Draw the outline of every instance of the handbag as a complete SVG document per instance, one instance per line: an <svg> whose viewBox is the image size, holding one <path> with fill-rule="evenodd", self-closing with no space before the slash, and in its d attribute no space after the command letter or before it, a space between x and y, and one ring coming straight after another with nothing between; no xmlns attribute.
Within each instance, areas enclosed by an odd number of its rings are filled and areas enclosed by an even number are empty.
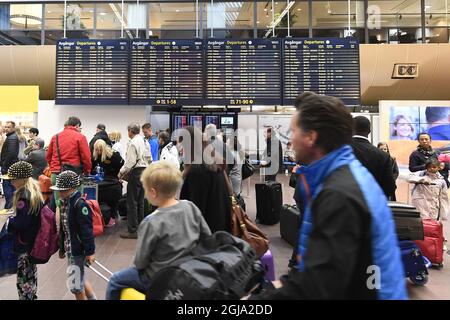
<svg viewBox="0 0 450 320"><path fill-rule="evenodd" d="M231 211L231 234L248 242L255 251L258 257L262 257L269 248L269 241L267 235L258 228L255 223L253 223L247 215L239 205L236 198L233 194L232 188L228 176L224 170L223 172L224 176L227 187L230 194L231 202L232 206Z"/></svg>
<svg viewBox="0 0 450 320"><path fill-rule="evenodd" d="M250 177L254 174L255 170L255 167L250 163L249 159L245 158L244 162L242 166L242 180L244 180Z"/></svg>
<svg viewBox="0 0 450 320"><path fill-rule="evenodd" d="M297 183L298 175L297 173L291 173L291 175L289 181L289 186L295 189L297 187Z"/></svg>
<svg viewBox="0 0 450 320"><path fill-rule="evenodd" d="M61 172L70 170L71 171L75 172L77 175L81 176L83 172L83 169L81 165L79 166L74 165L65 163L63 164L61 160L61 158L59 144L58 134L56 134L56 139L57 153L60 166L60 170ZM81 160L81 155L80 158Z"/></svg>

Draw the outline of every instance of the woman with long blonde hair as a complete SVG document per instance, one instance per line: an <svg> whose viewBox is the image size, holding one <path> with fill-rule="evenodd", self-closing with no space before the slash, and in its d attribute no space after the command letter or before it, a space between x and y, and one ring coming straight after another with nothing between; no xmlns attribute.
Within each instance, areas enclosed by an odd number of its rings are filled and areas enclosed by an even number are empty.
<svg viewBox="0 0 450 320"><path fill-rule="evenodd" d="M15 215L8 220L8 231L14 235L14 252L18 255L17 282L18 295L20 300L33 300L37 299L37 269L30 256L40 225L40 211L43 205L43 199L38 182L32 178L32 165L24 161L20 161L10 166L7 174L0 178L10 180L16 190L13 199L13 208Z"/></svg>
<svg viewBox="0 0 450 320"><path fill-rule="evenodd" d="M125 152L121 142L120 142L122 138L121 133L118 131L113 131L109 133L109 138L113 144L112 149L120 153L121 156L124 160L125 158Z"/></svg>
<svg viewBox="0 0 450 320"><path fill-rule="evenodd" d="M110 146L108 146L104 140L99 139L95 142L94 146L92 164L92 173L96 175L96 167L99 166L103 169L105 182L99 185L98 196L98 201L107 203L111 208L111 219L105 216L105 223L110 226L114 225L116 216L117 218L118 203L122 195L122 186L118 179L118 174L124 163L124 161L118 152L113 150Z"/></svg>

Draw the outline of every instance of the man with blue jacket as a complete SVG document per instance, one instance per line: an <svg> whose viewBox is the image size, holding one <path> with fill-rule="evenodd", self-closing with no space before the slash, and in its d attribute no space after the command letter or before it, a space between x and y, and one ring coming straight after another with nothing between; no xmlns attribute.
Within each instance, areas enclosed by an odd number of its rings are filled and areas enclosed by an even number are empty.
<svg viewBox="0 0 450 320"><path fill-rule="evenodd" d="M148 142L150 146L152 161L158 161L159 159L159 143L158 138L157 136L153 134L152 128L150 123L145 123L142 127L142 131L144 135L146 142Z"/></svg>
<svg viewBox="0 0 450 320"><path fill-rule="evenodd" d="M351 114L339 99L307 92L300 96L295 104L297 110L291 120L292 140L298 162L304 165L299 169L298 190L305 204L305 210L298 241L297 260L297 268L284 277L281 282L275 283L277 288L252 297L256 299L407 299L405 276L392 214L387 204L385 195L373 177L355 157L351 148L353 123Z"/></svg>

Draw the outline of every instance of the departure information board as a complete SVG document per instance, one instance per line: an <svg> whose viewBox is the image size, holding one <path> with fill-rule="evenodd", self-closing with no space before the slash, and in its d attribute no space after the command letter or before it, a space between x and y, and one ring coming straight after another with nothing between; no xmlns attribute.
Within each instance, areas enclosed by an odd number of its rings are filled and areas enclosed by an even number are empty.
<svg viewBox="0 0 450 320"><path fill-rule="evenodd" d="M56 45L57 49L56 68L56 91L55 104L128 104L128 56L129 50L127 41L119 40L59 40Z"/></svg>
<svg viewBox="0 0 450 320"><path fill-rule="evenodd" d="M360 105L360 77L359 54L359 45L357 40L348 38L309 39L303 38L283 39L283 56L284 60L283 67L284 88L283 101L283 105L292 105L299 94L306 91L311 91L320 94L334 96L340 98L346 105L351 106Z"/></svg>
<svg viewBox="0 0 450 320"><path fill-rule="evenodd" d="M268 105L281 104L281 91L282 86L281 71L281 39L226 40L208 39L205 46L206 56L206 105Z"/></svg>
<svg viewBox="0 0 450 320"><path fill-rule="evenodd" d="M203 40L144 40L142 41L131 41L130 86L130 104L136 104L163 105L203 105Z"/></svg>

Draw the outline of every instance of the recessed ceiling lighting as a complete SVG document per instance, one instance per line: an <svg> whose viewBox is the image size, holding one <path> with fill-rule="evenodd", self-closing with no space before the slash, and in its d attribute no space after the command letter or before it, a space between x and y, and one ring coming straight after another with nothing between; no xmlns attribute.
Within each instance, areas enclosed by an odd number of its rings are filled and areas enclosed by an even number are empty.
<svg viewBox="0 0 450 320"><path fill-rule="evenodd" d="M297 11L301 11L303 9L299 8L298 7Z"/></svg>
<svg viewBox="0 0 450 320"><path fill-rule="evenodd" d="M181 11L178 9L176 9L177 14L179 12Z"/></svg>
<svg viewBox="0 0 450 320"><path fill-rule="evenodd" d="M100 15L103 16L107 15L108 14L104 12L100 12Z"/></svg>
<svg viewBox="0 0 450 320"><path fill-rule="evenodd" d="M263 10L267 12L269 10L266 8Z"/></svg>
<svg viewBox="0 0 450 320"><path fill-rule="evenodd" d="M275 2L275 5L278 5L278 2Z"/></svg>
<svg viewBox="0 0 450 320"><path fill-rule="evenodd" d="M48 12L47 10L47 13L51 13L53 12L49 10Z"/></svg>
<svg viewBox="0 0 450 320"><path fill-rule="evenodd" d="M259 22L261 21L257 21L257 24L261 23Z"/></svg>

